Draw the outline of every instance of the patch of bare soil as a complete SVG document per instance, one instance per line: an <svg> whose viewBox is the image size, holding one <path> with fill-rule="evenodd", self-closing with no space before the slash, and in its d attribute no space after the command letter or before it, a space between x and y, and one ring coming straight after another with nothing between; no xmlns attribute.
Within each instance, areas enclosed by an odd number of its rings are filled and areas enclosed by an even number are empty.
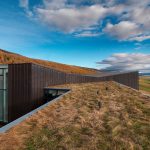
<svg viewBox="0 0 150 150"><path fill-rule="evenodd" d="M71 88L72 92L64 96L61 100L50 105L45 108L21 123L8 131L7 133L0 135L0 150L18 150L22 149L31 150L96 150L102 150L109 149L113 150L124 149L131 150L135 149L139 150L146 149L150 149L150 98L144 95L129 88L123 87L113 82L103 82L99 83L91 83L83 84L65 85L60 87L64 87Z"/></svg>

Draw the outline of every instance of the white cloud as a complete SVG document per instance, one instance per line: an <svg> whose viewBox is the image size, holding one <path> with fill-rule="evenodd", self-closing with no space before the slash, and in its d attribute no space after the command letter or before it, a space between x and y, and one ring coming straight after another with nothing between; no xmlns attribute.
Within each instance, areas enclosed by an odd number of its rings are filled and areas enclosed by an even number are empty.
<svg viewBox="0 0 150 150"><path fill-rule="evenodd" d="M70 33L77 32L83 30L83 33L80 33L79 37L90 36L96 36L100 35L100 33L96 33L89 31L85 33L84 29L85 30L87 28L94 28L92 27L96 25L98 26L94 29L97 30L100 28L100 24L103 19L109 14L113 14L118 15L123 12L123 6L121 5L114 6L110 8L104 6L100 4L95 1L95 3L91 5L76 6L76 2L70 4L66 3L69 1L65 0L44 0L44 6L40 8L38 7L37 6L36 11L40 20L45 23L51 28L54 28L66 33ZM77 3L81 3L81 0L80 2Z"/></svg>
<svg viewBox="0 0 150 150"><path fill-rule="evenodd" d="M40 23L44 23L51 29L58 30L64 33L68 33L76 36L76 32L80 32L79 37L88 36L92 36L101 35L101 31L119 40L140 41L147 40L145 39L150 39L150 1L148 0L136 1L138 0L125 0L127 1L110 0L109 2L106 0L80 0L76 1L72 0L42 0L43 2L42 4L33 7L32 12L29 8L29 0L20 0L20 7L24 8L28 16L32 16L33 14ZM93 29L85 32L85 28L92 28L94 27L95 31L99 31L99 33L93 32ZM101 25L102 21L105 24ZM109 24L105 23L109 21ZM113 15L113 19L111 18ZM115 24L114 22L115 19Z"/></svg>
<svg viewBox="0 0 150 150"><path fill-rule="evenodd" d="M55 10L66 7L66 4L67 0L43 0L44 6L43 10L44 9L50 9Z"/></svg>
<svg viewBox="0 0 150 150"><path fill-rule="evenodd" d="M122 15L121 18L123 20L127 20L134 23L139 26L140 31L141 29L141 34L140 36L138 35L130 39L131 40L141 41L145 40L150 39L150 14L149 16L150 12L150 1L148 0L139 1L138 4L136 0L131 0L131 1L129 0L128 3L128 5L124 5L126 9L127 9L126 14Z"/></svg>
<svg viewBox="0 0 150 150"><path fill-rule="evenodd" d="M99 5L95 5L84 7L78 8L66 6L65 8L61 8L53 7L56 9L52 9L50 4L50 8L48 5L46 8L37 8L37 11L40 19L51 27L54 27L64 32L71 33L79 30L84 29L91 26L97 25L99 20L103 18L106 12L106 9ZM61 6L58 7L62 7L62 4Z"/></svg>
<svg viewBox="0 0 150 150"><path fill-rule="evenodd" d="M27 9L28 9L28 7L29 1L27 0L19 0L19 3L20 7Z"/></svg>
<svg viewBox="0 0 150 150"><path fill-rule="evenodd" d="M137 7L133 9L130 13L129 17L126 19L129 19L136 23L143 25L142 27L150 30L150 7L145 7L139 8L141 7Z"/></svg>
<svg viewBox="0 0 150 150"><path fill-rule="evenodd" d="M33 12L29 10L29 0L19 0L19 6L23 8L26 13L28 17L32 17L33 16Z"/></svg>
<svg viewBox="0 0 150 150"><path fill-rule="evenodd" d="M115 37L120 40L129 40L133 39L139 35L143 33L142 32L138 25L132 22L128 21L123 21L119 23L114 25L110 23L108 23L106 27L105 27L103 31L114 37Z"/></svg>
<svg viewBox="0 0 150 150"><path fill-rule="evenodd" d="M140 35L142 36L137 36L130 39L131 41L135 40L133 41L139 41L139 42L150 39L150 35Z"/></svg>
<svg viewBox="0 0 150 150"><path fill-rule="evenodd" d="M84 31L80 33L77 33L73 34L77 37L95 37L100 35L100 33L89 31Z"/></svg>
<svg viewBox="0 0 150 150"><path fill-rule="evenodd" d="M136 53L130 53L132 54L124 53L116 53L118 54L114 54L108 58L103 60L100 62L97 63L100 65L107 65L107 67L103 69L105 70L112 71L130 71L139 70L141 72L149 72L150 74L150 54Z"/></svg>

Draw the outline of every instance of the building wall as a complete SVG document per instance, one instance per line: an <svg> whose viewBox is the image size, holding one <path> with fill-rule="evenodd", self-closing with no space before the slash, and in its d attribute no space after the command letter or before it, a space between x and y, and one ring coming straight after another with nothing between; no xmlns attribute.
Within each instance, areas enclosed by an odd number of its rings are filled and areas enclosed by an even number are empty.
<svg viewBox="0 0 150 150"><path fill-rule="evenodd" d="M31 64L9 64L8 67L8 121L11 121L25 114L31 110Z"/></svg>
<svg viewBox="0 0 150 150"><path fill-rule="evenodd" d="M43 99L43 88L48 86L61 84L65 84L66 82L66 74L62 72L57 71L55 70L44 67L38 65L32 64L32 70L31 77L32 75L31 96L33 109L40 105L41 105L45 102L41 100Z"/></svg>
<svg viewBox="0 0 150 150"><path fill-rule="evenodd" d="M8 107L9 115L9 121L11 121L23 115L32 110L45 103L43 99L43 88L48 86L64 84L75 83L97 82L102 81L108 81L113 80L122 84L126 85L135 89L138 89L138 72L134 72L118 74L100 77L94 77L90 76L73 74L69 74L52 69L37 65L35 64L28 63L24 64L10 64L8 68L8 99L9 103Z"/></svg>
<svg viewBox="0 0 150 150"><path fill-rule="evenodd" d="M124 73L116 75L114 75L112 76L112 80L113 80L124 85L128 86L137 90L139 90L139 76L138 72L130 72L128 73Z"/></svg>

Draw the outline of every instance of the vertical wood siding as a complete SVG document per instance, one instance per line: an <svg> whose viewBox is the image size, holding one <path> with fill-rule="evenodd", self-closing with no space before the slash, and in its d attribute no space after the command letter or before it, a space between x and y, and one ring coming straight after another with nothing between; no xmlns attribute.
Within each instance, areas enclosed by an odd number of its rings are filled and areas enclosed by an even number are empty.
<svg viewBox="0 0 150 150"><path fill-rule="evenodd" d="M14 64L16 65L10 64L8 67L8 120L11 121L19 117L24 114L25 114L31 110L31 65L29 64Z"/></svg>

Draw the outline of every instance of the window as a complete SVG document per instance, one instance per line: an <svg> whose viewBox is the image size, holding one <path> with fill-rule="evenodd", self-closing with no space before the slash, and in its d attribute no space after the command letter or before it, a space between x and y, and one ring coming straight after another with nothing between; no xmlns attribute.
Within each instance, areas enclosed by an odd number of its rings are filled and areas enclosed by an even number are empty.
<svg viewBox="0 0 150 150"><path fill-rule="evenodd" d="M3 105L4 94L3 90L0 90L0 121L4 121L3 120L4 113L3 115L4 109L3 111L4 107L3 109L4 103Z"/></svg>
<svg viewBox="0 0 150 150"><path fill-rule="evenodd" d="M4 76L0 76L0 90L4 89Z"/></svg>
<svg viewBox="0 0 150 150"><path fill-rule="evenodd" d="M0 69L0 75L3 75L3 69Z"/></svg>
<svg viewBox="0 0 150 150"><path fill-rule="evenodd" d="M7 67L2 66L4 67L2 69L0 64L0 121L5 122L7 122L8 115L8 111L7 96L7 77L8 71Z"/></svg>

